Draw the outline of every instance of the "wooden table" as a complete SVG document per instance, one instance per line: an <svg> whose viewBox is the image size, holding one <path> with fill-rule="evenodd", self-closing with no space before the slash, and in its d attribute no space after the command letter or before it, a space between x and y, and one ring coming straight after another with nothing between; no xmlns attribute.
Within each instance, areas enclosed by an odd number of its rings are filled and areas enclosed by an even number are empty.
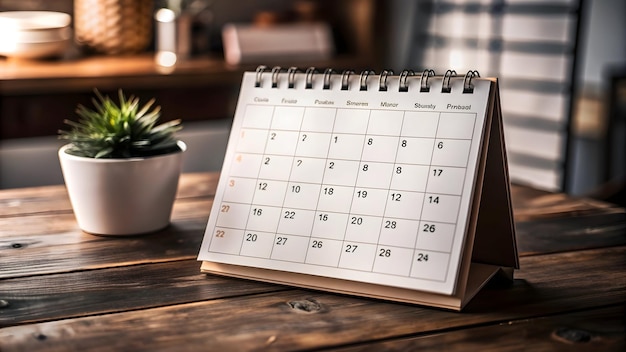
<svg viewBox="0 0 626 352"><path fill-rule="evenodd" d="M573 199L561 194L550 194L521 187L512 187L521 267L512 286L491 285L478 294L462 313L201 274L196 259L211 205L218 175L202 173L183 175L171 227L158 233L141 237L119 238L97 237L83 233L77 226L64 187L58 186L0 191L0 351L73 350L77 351L124 350L226 351L237 350L457 350L461 351L554 350L625 350L626 266L626 214L624 209L588 199Z"/></svg>

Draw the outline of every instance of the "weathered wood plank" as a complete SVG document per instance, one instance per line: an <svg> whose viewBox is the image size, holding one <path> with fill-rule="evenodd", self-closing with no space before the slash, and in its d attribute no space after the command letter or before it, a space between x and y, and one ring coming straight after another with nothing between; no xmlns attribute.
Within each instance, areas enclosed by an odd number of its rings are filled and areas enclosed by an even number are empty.
<svg viewBox="0 0 626 352"><path fill-rule="evenodd" d="M72 209L66 189L64 185L39 187L11 189L0 190L0 218L14 216L19 216L50 213L71 213ZM205 197L208 198L214 197L219 175L218 173L188 173L181 175L177 195L178 199Z"/></svg>
<svg viewBox="0 0 626 352"><path fill-rule="evenodd" d="M582 214L610 213L621 210L613 205L605 202L584 198L575 198L559 193L555 194L536 190L523 186L513 185L511 189L512 193L512 200L516 221L526 221L540 218L578 216ZM71 206L64 185L0 190L0 217L13 216L23 214L35 214L47 212L64 212L71 211ZM219 175L216 171L211 173L186 173L181 176L177 198L197 197L214 197Z"/></svg>
<svg viewBox="0 0 626 352"><path fill-rule="evenodd" d="M82 232L78 227L72 213L51 213L22 216L0 217L0 278L43 274L117 266L157 261L178 260L188 258L193 258L197 255L212 203L211 198L183 198L175 203L172 219L172 226L154 234L143 236L118 238L93 236ZM569 218L542 219L518 223L518 248L521 256L532 254L557 252L626 244L626 214L616 212Z"/></svg>
<svg viewBox="0 0 626 352"><path fill-rule="evenodd" d="M435 351L439 350L452 351L479 351L483 352L530 351L622 351L626 350L626 327L624 323L624 313L626 306L619 305L609 307L547 317L519 320L481 327L451 331L408 338L364 344L343 348L331 349L335 351Z"/></svg>
<svg viewBox="0 0 626 352"><path fill-rule="evenodd" d="M127 265L142 263L195 258L199 249L212 203L208 200L200 199L189 199L175 204L172 226L157 233L144 236L118 238L94 236L82 232L76 225L73 214L55 214L37 215L15 218L0 218L0 228L5 229L0 237L0 278L35 275ZM546 219L518 224L518 248L521 256L535 254L594 248L626 244L625 228L626 214L606 214L567 219ZM558 232L560 236L553 236Z"/></svg>
<svg viewBox="0 0 626 352"><path fill-rule="evenodd" d="M175 262L147 264L107 269L9 279L0 282L0 299L4 302L0 308L0 327L36 322L149 308L175 304L285 290L286 287L247 280L238 280L216 276L210 276L200 273L200 263L194 260L185 260Z"/></svg>
<svg viewBox="0 0 626 352"><path fill-rule="evenodd" d="M126 237L105 237L86 234L79 229L72 214L56 214L36 215L20 217L0 218L0 228L4 230L0 237L0 278L4 278L54 273L147 263L186 259L191 259L197 256L208 218L212 201L208 199L194 198L178 202L174 206L172 223L168 228L149 235Z"/></svg>
<svg viewBox="0 0 626 352"><path fill-rule="evenodd" d="M463 314L415 306L302 290L292 290L249 296L196 302L149 309L16 326L0 329L0 347L1 351L26 350L88 350L92 351L123 349L140 350L197 349L209 347L218 350L229 350L235 348L242 350L264 349L279 350L321 348L445 331L485 324L493 324L621 304L626 300L626 247L608 248L521 258L522 267L514 284L508 288L489 287L479 294ZM191 281L181 282L181 286L206 284L204 279L190 277ZM94 289L85 288L86 295L104 282L94 281ZM178 288L173 286L171 293L162 293L168 296L175 295ZM133 294L142 294L140 289Z"/></svg>
<svg viewBox="0 0 626 352"><path fill-rule="evenodd" d="M613 204L588 198L574 197L561 193L550 193L522 186L517 186L513 185L511 189L511 197L515 220L519 222L545 218L572 217L602 213L625 212L621 209Z"/></svg>
<svg viewBox="0 0 626 352"><path fill-rule="evenodd" d="M115 267L155 262L161 262L195 258L198 253L206 222L197 220L175 221L168 229L150 235L127 238L99 237L86 234L78 230L67 232L52 233L46 236L23 236L6 239L0 239L0 278L6 278L95 269L109 267Z"/></svg>
<svg viewBox="0 0 626 352"><path fill-rule="evenodd" d="M516 223L518 249L522 255L543 254L551 252L557 252L578 250L626 244L626 212L613 212L615 213L595 214L591 215L587 214L575 217L543 218Z"/></svg>

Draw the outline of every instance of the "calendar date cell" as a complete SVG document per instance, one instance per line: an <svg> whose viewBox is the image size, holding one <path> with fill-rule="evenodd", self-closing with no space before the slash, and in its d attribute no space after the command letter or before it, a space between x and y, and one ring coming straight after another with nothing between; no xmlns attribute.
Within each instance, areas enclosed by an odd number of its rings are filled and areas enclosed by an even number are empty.
<svg viewBox="0 0 626 352"><path fill-rule="evenodd" d="M373 134L387 136L396 136L400 135L402 126L403 116L404 115L402 111L378 110L372 110L370 115L368 127L368 134Z"/></svg>
<svg viewBox="0 0 626 352"><path fill-rule="evenodd" d="M383 245L407 248L414 249L415 247L416 239L418 235L419 221L394 218L383 218L383 220L380 233L379 244Z"/></svg>
<svg viewBox="0 0 626 352"><path fill-rule="evenodd" d="M231 177L226 180L227 184L223 196L223 200L227 202L242 203L251 203L254 193L256 186L257 180L250 178Z"/></svg>
<svg viewBox="0 0 626 352"><path fill-rule="evenodd" d="M275 234L271 233L254 231L248 231L244 233L240 254L240 255L245 256L255 257L262 258L269 258L273 247Z"/></svg>
<svg viewBox="0 0 626 352"><path fill-rule="evenodd" d="M349 134L332 134L328 156L329 159L360 160L363 148L363 144L365 139L365 135Z"/></svg>
<svg viewBox="0 0 626 352"><path fill-rule="evenodd" d="M386 217L402 218L407 219L419 219L422 211L422 205L424 201L424 193L418 192L413 192L394 190L389 190L387 194L387 201L384 213Z"/></svg>
<svg viewBox="0 0 626 352"><path fill-rule="evenodd" d="M298 131L300 127L304 113L304 108L302 107L277 106L274 110L271 125L271 129L280 130L285 130Z"/></svg>
<svg viewBox="0 0 626 352"><path fill-rule="evenodd" d="M307 107L305 110L303 119L300 131L321 132L331 132L334 124L336 109L332 108L323 108Z"/></svg>
<svg viewBox="0 0 626 352"><path fill-rule="evenodd" d="M280 219L277 231L280 233L305 235L306 236L310 235L313 225L315 215L315 211L290 208L282 208L280 216Z"/></svg>
<svg viewBox="0 0 626 352"><path fill-rule="evenodd" d="M244 219L246 219L248 215L250 209L250 205L241 203L231 203L223 202L219 205L216 226L220 227L244 229L246 224Z"/></svg>
<svg viewBox="0 0 626 352"><path fill-rule="evenodd" d="M382 273L401 276L409 276L413 253L413 249L402 248L387 246L378 246L376 250L376 254L372 271Z"/></svg>
<svg viewBox="0 0 626 352"><path fill-rule="evenodd" d="M291 166L293 162L293 157L289 156L271 155L263 155L261 158L260 170L257 177L264 179L283 180L287 180L291 171ZM250 170L251 174L254 170Z"/></svg>
<svg viewBox="0 0 626 352"><path fill-rule="evenodd" d="M320 195L318 203L318 210L322 211L344 213L349 213L354 187L349 187L323 184L320 190Z"/></svg>
<svg viewBox="0 0 626 352"><path fill-rule="evenodd" d="M370 244L354 242L344 242L338 267L371 272L376 254L377 244Z"/></svg>
<svg viewBox="0 0 626 352"><path fill-rule="evenodd" d="M425 191L428 178L429 167L425 165L401 164L394 164L390 188L395 190L404 191L410 191L423 192Z"/></svg>
<svg viewBox="0 0 626 352"><path fill-rule="evenodd" d="M338 265L343 243L342 241L323 238L312 237L309 242L309 246L305 262L309 264L335 267Z"/></svg>
<svg viewBox="0 0 626 352"><path fill-rule="evenodd" d="M283 181L279 181L259 179L256 186L253 201L252 203L259 205L281 206L283 202L287 188L287 182Z"/></svg>
<svg viewBox="0 0 626 352"><path fill-rule="evenodd" d="M458 215L458 211L460 202L460 197L456 196L437 194L426 193L425 196L421 219L438 222L452 223L456 223Z"/></svg>
<svg viewBox="0 0 626 352"><path fill-rule="evenodd" d="M296 182L321 183L323 178L325 163L325 159L317 158L294 157L292 162L291 169L290 180Z"/></svg>
<svg viewBox="0 0 626 352"><path fill-rule="evenodd" d="M240 253L241 244L243 240L244 231L239 229L231 229L227 228L215 227L212 235L213 237L209 249L210 252L215 252L219 253L232 254L236 255Z"/></svg>
<svg viewBox="0 0 626 352"><path fill-rule="evenodd" d="M268 130L246 129L242 129L239 133L239 139L237 143L236 151L242 153L261 153L265 148L268 136Z"/></svg>
<svg viewBox="0 0 626 352"><path fill-rule="evenodd" d="M364 161L360 163L356 185L358 187L362 187L381 188L388 189L390 184L393 173L393 163L368 162Z"/></svg>
<svg viewBox="0 0 626 352"><path fill-rule="evenodd" d="M443 252L450 252L456 226L455 224L451 224L428 221L421 221L419 227L417 242L415 248L419 249Z"/></svg>
<svg viewBox="0 0 626 352"><path fill-rule="evenodd" d="M438 138L467 139L471 139L473 135L475 122L476 118L476 114L470 113L441 113L437 134Z"/></svg>
<svg viewBox="0 0 626 352"><path fill-rule="evenodd" d="M275 232L278 226L279 220L280 220L281 208L279 207L264 206L253 204L250 209L247 220L246 231Z"/></svg>
<svg viewBox="0 0 626 352"><path fill-rule="evenodd" d="M444 281L447 274L450 254L432 251L415 250L410 275L412 277L423 279L439 281Z"/></svg>
<svg viewBox="0 0 626 352"><path fill-rule="evenodd" d="M271 257L273 259L286 261L303 263L306 255L309 242L309 237L287 235L283 234L275 234Z"/></svg>
<svg viewBox="0 0 626 352"><path fill-rule="evenodd" d="M315 210L317 206L321 185L317 184L290 182L287 186L286 192L283 205L285 207Z"/></svg>
<svg viewBox="0 0 626 352"><path fill-rule="evenodd" d="M263 156L259 154L237 153L234 158L231 165L230 170L230 175L232 176L253 177L257 176L262 162Z"/></svg>
<svg viewBox="0 0 626 352"><path fill-rule="evenodd" d="M411 138L408 137L404 138L400 138L398 143L397 152L396 163L413 164L430 165L433 152L433 147L435 140L430 138Z"/></svg>
<svg viewBox="0 0 626 352"><path fill-rule="evenodd" d="M329 212L318 212L315 217L312 233L312 237L341 240L344 239L346 227L348 222L349 214Z"/></svg>
<svg viewBox="0 0 626 352"><path fill-rule="evenodd" d="M299 135L299 132L294 131L276 130L270 130L267 137L267 142L264 150L265 155L287 155L292 156L295 152Z"/></svg>
<svg viewBox="0 0 626 352"><path fill-rule="evenodd" d="M463 190L463 186L465 178L466 170L465 168L453 167L439 167L435 166L430 168L428 176L428 181L427 192L439 193L444 194L461 195Z"/></svg>
<svg viewBox="0 0 626 352"><path fill-rule="evenodd" d="M389 192L385 189L378 189L357 187L355 188L350 211L353 214L379 216L384 212L387 194Z"/></svg>
<svg viewBox="0 0 626 352"><path fill-rule="evenodd" d="M242 124L242 128L248 128L267 129L270 127L274 106L252 105L248 105L245 112L244 117Z"/></svg>
<svg viewBox="0 0 626 352"><path fill-rule="evenodd" d="M424 137L435 138L439 119L439 112L413 112L407 111L405 113L402 128L401 136L408 137Z"/></svg>
<svg viewBox="0 0 626 352"><path fill-rule="evenodd" d="M331 138L331 135L326 133L301 132L299 138L295 154L296 156L313 157L322 158L326 158L328 154L328 150Z"/></svg>
<svg viewBox="0 0 626 352"><path fill-rule="evenodd" d="M435 142L435 147L433 150L432 161L430 164L440 166L467 167L469 152L471 141L469 140L445 139L437 139Z"/></svg>
<svg viewBox="0 0 626 352"><path fill-rule="evenodd" d="M336 117L333 132L340 133L361 134L361 135L366 133L370 112L370 110L360 109L337 109Z"/></svg>
<svg viewBox="0 0 626 352"><path fill-rule="evenodd" d="M371 216L367 216L356 214L350 214L348 220L345 236L345 241L353 241L363 243L377 243L379 238L380 230L382 221L382 217Z"/></svg>
<svg viewBox="0 0 626 352"><path fill-rule="evenodd" d="M351 160L331 159L327 159L324 174L323 182L327 184L334 185L354 186L356 183L357 176L360 166L360 161Z"/></svg>
<svg viewBox="0 0 626 352"><path fill-rule="evenodd" d="M372 135L366 135L361 160L366 161L388 162L393 161L396 159L399 137Z"/></svg>

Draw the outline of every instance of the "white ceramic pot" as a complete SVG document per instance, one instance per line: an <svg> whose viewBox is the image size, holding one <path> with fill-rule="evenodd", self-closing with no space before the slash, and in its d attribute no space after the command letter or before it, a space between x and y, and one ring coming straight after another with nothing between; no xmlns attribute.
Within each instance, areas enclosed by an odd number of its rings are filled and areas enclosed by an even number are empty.
<svg viewBox="0 0 626 352"><path fill-rule="evenodd" d="M143 158L113 159L96 159L76 156L66 153L67 145L60 148L58 153L65 182L79 227L85 232L100 235L137 235L157 231L169 225L172 210L182 166L182 155L186 148L185 142L179 141L180 152Z"/></svg>

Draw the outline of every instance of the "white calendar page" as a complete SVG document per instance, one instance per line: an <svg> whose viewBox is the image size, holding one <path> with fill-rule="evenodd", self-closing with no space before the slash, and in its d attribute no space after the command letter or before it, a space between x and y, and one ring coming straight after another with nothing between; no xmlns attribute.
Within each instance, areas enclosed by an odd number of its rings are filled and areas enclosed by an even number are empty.
<svg viewBox="0 0 626 352"><path fill-rule="evenodd" d="M287 74L279 74L278 87L272 89L270 73L262 75L262 87L255 87L256 74L248 71L244 77L222 171L198 260L306 274L424 291L448 295L454 294L466 237L486 118L490 81L474 79L474 93L463 93L463 78L452 78L450 93L441 93L442 78L431 77L431 92L419 92L419 76L408 78L409 92L398 92L398 77L388 77L388 91L378 91L378 76L369 76L368 91L359 91L359 75L351 75L349 90L341 90L341 75L332 75L330 89L323 89L322 75L315 75L312 89L305 89L305 74L295 74L295 88L287 88Z"/></svg>

